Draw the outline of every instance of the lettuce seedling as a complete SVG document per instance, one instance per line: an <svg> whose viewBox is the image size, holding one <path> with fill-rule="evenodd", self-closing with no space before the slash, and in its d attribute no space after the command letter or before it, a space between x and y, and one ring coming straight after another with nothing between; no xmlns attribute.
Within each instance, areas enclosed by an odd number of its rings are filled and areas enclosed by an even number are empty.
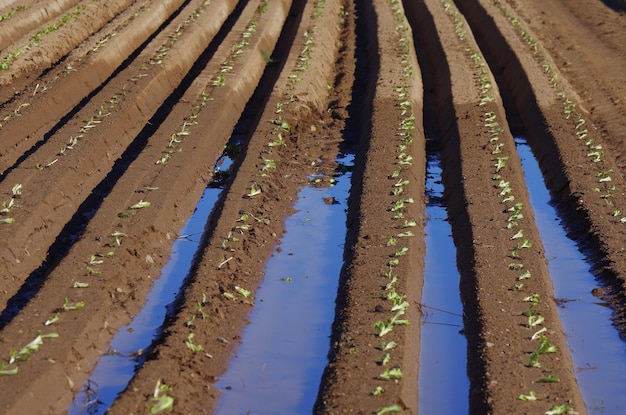
<svg viewBox="0 0 626 415"><path fill-rule="evenodd" d="M383 380L399 380L403 377L403 373L400 368L392 368L388 369L385 369L378 377Z"/></svg>
<svg viewBox="0 0 626 415"><path fill-rule="evenodd" d="M165 384L161 384L160 378L156 384L153 394L152 400L157 402L151 406L149 412L151 415L166 411L170 412L173 410L174 400L172 397L166 395L165 392L169 391L169 386Z"/></svg>
<svg viewBox="0 0 626 415"><path fill-rule="evenodd" d="M151 206L151 203L147 201L140 200L140 201L130 207L130 209L139 209L146 208Z"/></svg>
<svg viewBox="0 0 626 415"><path fill-rule="evenodd" d="M186 346L194 353L199 352L204 350L202 345L195 344L193 343L193 339L195 335L194 333L189 333L186 340L185 341Z"/></svg>
<svg viewBox="0 0 626 415"><path fill-rule="evenodd" d="M397 404L393 404L385 407L381 407L376 410L376 415L383 415L388 413L392 413L401 412L403 410L401 406Z"/></svg>
<svg viewBox="0 0 626 415"><path fill-rule="evenodd" d="M535 391L531 390L529 394L529 395L520 394L518 397L519 400L526 401L534 401L538 400Z"/></svg>
<svg viewBox="0 0 626 415"><path fill-rule="evenodd" d="M43 335L38 330L36 338L29 343L18 351L15 350L11 351L10 355L9 364L11 364L17 361L25 361L29 359L31 354L39 349L42 344L43 346L43 338L57 338L59 337L58 333L52 333Z"/></svg>
<svg viewBox="0 0 626 415"><path fill-rule="evenodd" d="M378 332L378 336L381 337L385 336L387 334L393 330L393 325L392 323L384 322L379 320L375 323L375 327Z"/></svg>
<svg viewBox="0 0 626 415"><path fill-rule="evenodd" d="M16 367L12 369L5 369L5 365L2 363L0 363L0 375L14 375L18 373L18 367Z"/></svg>
<svg viewBox="0 0 626 415"><path fill-rule="evenodd" d="M384 392L385 391L383 387L379 385L370 393L374 396L382 395Z"/></svg>

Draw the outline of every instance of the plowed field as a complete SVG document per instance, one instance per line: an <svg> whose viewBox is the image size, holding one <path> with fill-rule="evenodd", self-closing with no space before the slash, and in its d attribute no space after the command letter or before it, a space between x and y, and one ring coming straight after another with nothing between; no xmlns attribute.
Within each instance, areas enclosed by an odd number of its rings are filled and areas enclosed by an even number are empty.
<svg viewBox="0 0 626 415"><path fill-rule="evenodd" d="M446 203L456 245L464 319L468 348L469 395L449 399L469 399L470 413L587 413L557 310L546 262L513 136L525 135L572 235L593 257L594 272L604 285L603 300L613 305L615 329L626 335L626 146L626 8L622 1L508 0L369 0L354 3L343 0L111 0L0 0L0 359L0 412L8 414L64 413L103 354L111 353L110 340L138 313L206 186L217 182L225 188L203 232L200 253L154 344L141 354L135 376L108 411L115 414L153 413L156 383L167 385L175 413L212 413L221 392L214 386L236 350L267 260L276 249L300 188L316 177L333 178L339 154L348 146L355 154L344 253L327 366L313 413L417 413L422 274L424 269L425 167L427 144L441 152ZM228 172L215 173L215 163L235 138L239 152ZM533 390L538 400L532 403L517 398ZM191 337L202 353L189 347Z"/></svg>

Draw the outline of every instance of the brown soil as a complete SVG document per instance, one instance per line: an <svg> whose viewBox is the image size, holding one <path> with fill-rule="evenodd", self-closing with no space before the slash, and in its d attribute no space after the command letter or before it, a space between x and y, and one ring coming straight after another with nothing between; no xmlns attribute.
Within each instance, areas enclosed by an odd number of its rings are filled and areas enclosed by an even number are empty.
<svg viewBox="0 0 626 415"><path fill-rule="evenodd" d="M626 335L625 191L626 78L625 16L615 2L482 0L420 0L404 2L327 0L322 2L203 0L131 1L0 2L0 22L0 136L0 193L11 209L0 216L15 222L0 224L0 353L5 370L20 368L16 375L0 376L0 411L7 414L64 413L119 329L136 315L170 255L172 245L212 177L214 164L236 128L243 145L203 237L202 251L160 336L129 385L111 407L110 413L148 413L156 380L169 385L175 413L211 413L221 392L213 386L234 355L253 302L224 296L239 285L255 291L262 281L264 265L279 242L299 190L313 173L332 176L342 144L357 152L348 212L345 253L329 355L314 413L371 413L395 403L406 414L417 414L422 276L424 267L425 151L427 139L442 152L446 200L455 240L467 339L470 413L542 413L562 403L586 414L557 310L543 247L534 219L512 135L525 134L573 235L595 256L594 267L615 309L615 326ZM537 344L525 313L531 293L542 299L536 308L558 353L541 354L541 368L528 366ZM403 318L410 321L380 338L374 323L391 321L395 313L383 295L394 276L393 289L410 303ZM391 364L403 370L401 381L381 381L382 340L396 342ZM26 360L7 364L12 351L29 343L38 333L57 333ZM242 211L264 219L232 238ZM405 220L415 220L414 235L388 247L388 238L402 231ZM512 258L518 229L533 246ZM211 319L189 321L199 300ZM512 227L510 209L522 202L524 215ZM205 352L193 353L184 343L190 333ZM517 396L535 390L539 402L523 402ZM82 310L63 311L63 303L85 302ZM500 183L507 182L516 201L507 200ZM393 208L400 199L407 201L401 219ZM539 382L547 373L561 380L557 383ZM139 200L151 202L149 208L131 209ZM58 314L59 321L47 327L43 322ZM15 184L22 184L20 196L11 193ZM533 276L517 286L525 270ZM398 248L408 248L409 255L396 256ZM76 282L89 282L89 288L74 288ZM370 393L383 385L384 395ZM270 158L277 168L264 168ZM611 182L597 180L610 173Z"/></svg>

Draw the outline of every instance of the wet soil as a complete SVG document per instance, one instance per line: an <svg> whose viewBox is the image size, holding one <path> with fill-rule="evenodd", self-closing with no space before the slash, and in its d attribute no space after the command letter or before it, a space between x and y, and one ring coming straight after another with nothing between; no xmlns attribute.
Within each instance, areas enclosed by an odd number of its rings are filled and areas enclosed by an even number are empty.
<svg viewBox="0 0 626 415"><path fill-rule="evenodd" d="M586 414L555 302L542 241L537 230L513 136L524 133L572 235L592 254L594 270L606 289L602 299L612 304L615 328L625 335L626 211L624 144L626 129L624 15L617 2L477 0L364 1L142 1L1 2L0 41L0 202L4 202L0 226L0 356L5 373L0 378L0 407L3 414L64 413L102 355L109 353L112 336L138 314L169 256L179 232L214 175L213 166L234 134L241 140L241 151L224 182L224 191L203 231L200 253L152 346L137 352L137 374L109 409L111 413L150 413L157 383L167 385L176 413L211 413L221 395L215 385L236 351L253 304L235 289L244 286L252 297L263 280L265 264L276 249L300 189L315 176L334 177L337 157L347 145L355 156L341 275L326 367L313 413L368 413L387 411L417 414L421 307L425 245L425 122L434 126L442 162L446 202L457 252L461 294L468 351L469 396L451 397L469 401L470 413L542 413L562 404ZM45 336L37 349L15 355L41 332ZM185 342L191 333L203 350L195 353ZM533 354L545 340L557 351ZM517 398L532 392L539 398L532 403ZM531 327L529 311L544 322ZM523 206L523 216L511 217Z"/></svg>

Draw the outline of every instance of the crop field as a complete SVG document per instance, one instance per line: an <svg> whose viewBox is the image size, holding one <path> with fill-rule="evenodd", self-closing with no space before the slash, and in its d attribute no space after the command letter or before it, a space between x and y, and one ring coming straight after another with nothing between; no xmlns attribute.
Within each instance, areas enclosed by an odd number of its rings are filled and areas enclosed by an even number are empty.
<svg viewBox="0 0 626 415"><path fill-rule="evenodd" d="M623 413L610 396L588 396L579 378L582 368L560 313L580 299L556 297L549 255L517 148L522 137L536 159L565 232L586 259L592 276L594 298L612 317L586 316L590 326L608 322L617 339L626 337L626 4L623 0L307 0L0 0L0 392L0 413L9 414L110 413L114 414L219 413L220 397L232 390L217 385L245 341L244 332L258 306L260 288L266 279L266 264L281 253L312 257L312 263L329 261L329 250L286 251L285 235L312 240L316 223L286 230L300 200L324 195L322 206L340 205L340 226L330 227L339 260L330 302L284 312L273 324L286 327L286 316L329 314L321 371L314 381L315 397L306 414L420 414L421 361L422 329L429 305L422 300L427 246L427 154L436 153L441 162L442 196L455 247L446 259L459 270L459 282L448 289L462 303L461 334L467 342L467 393L447 399L465 402L470 414L514 414ZM110 344L141 312L182 239L199 243L187 271L178 276L179 286L147 345L125 356L133 361L132 373L107 404L90 378L101 359L122 354ZM196 230L181 232L208 188L221 191ZM327 190L349 181L345 201L331 193L301 193L303 189ZM295 269L279 281L296 289L300 283ZM286 354L290 343L276 338L272 347Z"/></svg>

